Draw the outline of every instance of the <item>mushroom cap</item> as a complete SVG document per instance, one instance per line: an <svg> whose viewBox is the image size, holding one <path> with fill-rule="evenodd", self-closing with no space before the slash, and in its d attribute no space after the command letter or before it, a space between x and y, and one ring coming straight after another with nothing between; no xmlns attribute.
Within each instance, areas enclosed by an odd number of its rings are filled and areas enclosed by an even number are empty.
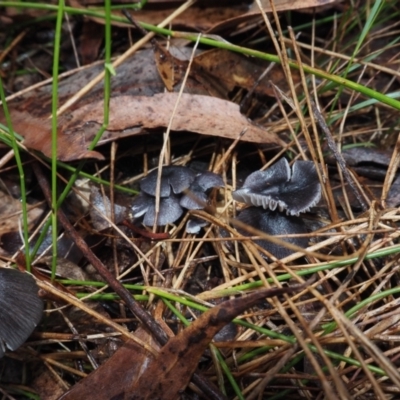
<svg viewBox="0 0 400 400"><path fill-rule="evenodd" d="M252 227L271 235L282 235L307 233L307 229L305 223L301 218L287 215L276 211L265 210L259 207L254 207L254 206L243 210L236 219L251 227ZM283 246L278 245L267 240L259 239L254 242L266 250L279 259L286 257L294 253L293 251ZM281 240L294 244L305 249L308 245L308 239L304 237L289 237ZM252 235L253 234L241 228L236 229L242 234L246 236Z"/></svg>
<svg viewBox="0 0 400 400"><path fill-rule="evenodd" d="M190 184L195 180L196 175L194 171L187 167L179 166L164 166L162 170L160 188L160 197L168 197L171 193L171 187L174 194L178 194L189 188ZM143 192L152 196L156 196L158 169L152 171L144 178L140 181L140 187Z"/></svg>
<svg viewBox="0 0 400 400"><path fill-rule="evenodd" d="M193 183L194 184L198 185L203 191L205 191L212 188L222 187L224 186L224 182L221 176L217 174L212 172L207 171L197 175Z"/></svg>
<svg viewBox="0 0 400 400"><path fill-rule="evenodd" d="M200 187L192 187L187 191L190 193L184 194L180 200L180 205L185 208L189 210L197 210L204 209L207 205L208 201L208 197L205 192L202 191Z"/></svg>
<svg viewBox="0 0 400 400"><path fill-rule="evenodd" d="M204 172L197 175L195 179L187 190L185 194L181 197L180 204L183 207L190 210L204 209L208 202L208 197L206 191L214 187L222 187L224 184L222 177L220 175L210 172Z"/></svg>
<svg viewBox="0 0 400 400"><path fill-rule="evenodd" d="M197 218L190 218L187 222L186 227L185 229L186 233L193 234L197 234L199 233L201 228L207 226L207 221Z"/></svg>
<svg viewBox="0 0 400 400"><path fill-rule="evenodd" d="M133 217L137 218L143 216L143 224L147 226L153 226L154 224L156 215L155 208L156 198L143 193L138 194L135 198L131 206ZM183 211L182 207L179 204L179 199L174 195L172 194L168 197L164 198L160 198L159 211L157 221L157 225L160 226L166 225L174 222L182 215Z"/></svg>
<svg viewBox="0 0 400 400"><path fill-rule="evenodd" d="M43 310L43 303L38 294L38 288L34 279L31 275L12 269L0 268L0 357L4 356L5 346L11 350L15 350L25 342L41 319Z"/></svg>
<svg viewBox="0 0 400 400"><path fill-rule="evenodd" d="M281 211L286 210L287 215L297 215L308 210L317 204L321 197L321 187L316 168L313 162L309 161L295 161L292 168L292 173L290 173L290 168L287 159L283 158L265 171L257 171L248 176L241 188L231 194L236 201L244 202L249 205L260 206L266 209L277 210Z"/></svg>
<svg viewBox="0 0 400 400"><path fill-rule="evenodd" d="M93 225L96 230L101 231L110 227L110 223L102 217L105 216L111 220L111 204L110 200L107 196L103 196L100 192L100 189L94 186L90 186L90 203L94 206L89 208L89 211ZM126 216L126 207L114 203L114 223L120 223Z"/></svg>

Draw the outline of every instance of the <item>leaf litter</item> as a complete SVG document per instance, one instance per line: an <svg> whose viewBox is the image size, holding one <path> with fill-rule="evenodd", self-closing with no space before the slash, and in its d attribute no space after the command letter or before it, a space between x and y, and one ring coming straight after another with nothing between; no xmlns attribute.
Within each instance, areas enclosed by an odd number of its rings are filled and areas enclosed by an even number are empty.
<svg viewBox="0 0 400 400"><path fill-rule="evenodd" d="M227 138L196 135L192 124L187 130L181 120L182 131L171 136L165 147L163 136L154 130L168 125L167 115L149 114L156 121L147 136L140 125L137 131L143 135L122 139L126 129L130 129L126 115L120 114L111 122L119 134L108 133L110 143L119 137L117 158L112 159L111 168L103 163L87 167L91 173L127 185L135 192L141 178L158 165L161 145L169 150L161 155L166 163L222 173L226 187L213 190L207 211L191 211L173 224L155 229L138 224L135 231L119 223L118 209L128 209L133 199L101 188L91 190L96 211L87 209L75 221L86 241L94 240L91 249L110 271L122 281L151 320L143 337L141 320L128 298L121 302L114 282L110 291L96 275L97 282L61 281L73 296L93 298L99 312L74 319L71 306L63 314L73 321L72 334L59 309L70 301L68 296L47 297L53 308L45 313L46 332L41 326L18 355L35 357L38 377L54 379L53 390L70 398L89 398L97 388L104 388L104 398L159 398L186 396L195 399L199 390L208 398L250 398L281 395L348 399L356 396L395 397L394 389L399 382L396 360L398 253L398 175L394 168L393 185L386 187L388 171L396 165L397 150L389 151L398 144L393 138L392 111L377 104L373 115L362 109L359 114L351 108L357 100L346 94L337 96L339 107L350 107L349 116L342 115L345 132L337 125L330 126L333 138L342 146L345 165L352 177L343 176L335 158L330 158L322 141L311 139L310 132L318 132L312 118L301 112L302 103L294 106L295 113L283 103L280 109L263 97L267 113L269 143L288 145L282 150L265 146L265 139L252 142L236 141L244 124L265 133L265 128L246 121L230 97L243 77L245 84L239 90L248 90L255 78L246 79L246 72L237 79L218 77L224 90L215 90L222 98L212 97L211 107L225 103L235 105L240 128ZM289 159L292 168L300 160L310 159L324 171L320 178L323 200L302 216L307 230L271 235L255 230L243 236L231 218L250 209L233 202L231 193L241 187L248 176L260 169L265 170L283 157ZM67 111L73 123L61 116L60 146L69 146L59 159L106 158L109 147L98 148L92 154L86 151L91 123L94 133L102 122L100 86ZM153 60L153 50L147 50L142 66L153 63L153 71L146 77L139 74L137 84L127 79L126 92L119 93L120 102L112 106L111 118L129 98L146 99L159 98L163 107L175 101L178 93L162 93L164 85ZM36 91L38 107L33 107L33 94L10 108L22 135L30 124L39 137L34 147L48 155L50 142L39 132L49 114L49 91ZM299 293L265 300L269 290L260 287L287 281L290 287L312 274L317 275L315 282L299 288ZM236 317L237 335L229 342L208 346L215 334L229 320L215 315L229 311L229 319ZM106 328L98 322L101 315L120 324L119 333L127 335L124 325L147 345L131 345L115 336L115 324ZM211 89L204 84L197 69L188 85L192 92L184 93L183 99L203 99ZM298 251L293 248L277 257L264 251L262 241L283 248L289 238L309 249ZM169 90L179 90L185 61L167 69L174 72ZM185 231L186 220L194 216L207 223L196 236ZM81 87L71 79L60 89L61 103ZM363 211L353 197L349 178L366 199L367 210ZM318 102L329 109L333 92L322 92ZM52 398L44 383L34 386L43 398ZM114 346L115 353L102 358L101 351L103 345ZM302 90L293 88L286 98L294 104L294 96ZM80 265L90 274L93 266L81 261ZM251 304L245 301L253 295L263 298ZM363 145L370 141L380 148L376 151ZM301 80L296 74L287 78L296 84ZM86 70L88 80L100 71ZM102 365L86 377L86 371L98 364ZM193 321L188 329L183 327L183 319ZM146 341L155 338L161 350ZM301 88L306 97L310 95L308 85ZM323 63L324 55L317 52L317 62ZM46 365L32 349L40 350ZM32 199L40 197L32 185ZM262 88L255 94L271 96ZM294 131L299 120L303 133ZM88 325L98 331L95 339ZM133 66L122 75L128 78ZM139 82L147 78L147 87ZM232 127L228 118L223 122Z"/></svg>
<svg viewBox="0 0 400 400"><path fill-rule="evenodd" d="M112 97L110 103L110 121L101 139L100 144L128 136L146 133L152 129L168 126L173 109L178 99L177 93L161 93L164 87L152 51L145 50L138 53L117 69L117 76L112 78ZM190 93L183 94L180 98L172 127L173 131L186 131L235 139L245 130L243 140L253 142L277 145L284 145L277 135L245 118L240 112L239 106L227 100L203 95L209 93L193 76L194 83L189 89ZM101 85L98 85L93 91L78 102L72 109L61 115L58 121L60 128L58 132L58 158L63 161L70 161L85 158L102 158L101 153L86 150L104 121L104 108ZM47 156L51 157L51 127L49 118L51 102L50 87L43 87L18 98L18 102L9 102L14 130L23 136L26 147L40 151ZM81 71L60 83L59 98L61 104L100 71L99 67ZM174 78L180 81L181 75ZM240 65L236 57L235 64ZM156 58L161 57L156 52ZM176 85L172 84L170 90ZM179 61L174 58L173 62Z"/></svg>

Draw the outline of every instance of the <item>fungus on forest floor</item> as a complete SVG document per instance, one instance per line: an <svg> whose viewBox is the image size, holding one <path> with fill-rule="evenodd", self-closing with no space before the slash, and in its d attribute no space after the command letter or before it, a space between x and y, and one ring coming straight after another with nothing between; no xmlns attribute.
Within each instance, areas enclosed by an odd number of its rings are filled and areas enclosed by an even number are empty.
<svg viewBox="0 0 400 400"><path fill-rule="evenodd" d="M309 210L318 203L321 197L321 188L316 168L313 162L309 161L295 161L291 171L287 160L284 157L265 171L257 171L249 175L241 188L232 193L234 199L249 205L260 206L266 209L285 211L289 215L298 215Z"/></svg>
<svg viewBox="0 0 400 400"><path fill-rule="evenodd" d="M153 226L157 218L157 225L161 226L173 223L180 218L185 209L193 210L202 209L206 207L208 203L208 192L211 188L223 186L223 181L220 176L211 172L204 172L197 175L191 168L180 166L166 166L162 168L160 187L160 195L159 212L157 216L155 208L156 204L156 197L158 170L154 170L147 175L140 183L141 193L135 197L131 207L133 217L138 218L143 217L142 223L147 226ZM190 233L197 233L204 224L202 222L191 221L188 227Z"/></svg>
<svg viewBox="0 0 400 400"><path fill-rule="evenodd" d="M38 288L34 279L31 275L12 269L4 268L0 268L0 358L4 355L6 347L13 351L19 347L25 342L41 319L43 310L43 303L38 294Z"/></svg>
<svg viewBox="0 0 400 400"><path fill-rule="evenodd" d="M308 211L319 202L321 195L321 188L316 167L312 161L295 161L291 170L287 160L284 157L265 171L257 171L249 175L241 188L232 193L232 197L237 201L242 202L250 206L242 211L236 219L269 235L284 235L308 233L303 219L299 217L300 213ZM254 241L277 258L284 258L294 252L289 249L266 240L261 239ZM291 237L284 239L288 242L303 248L308 246L308 240L303 237ZM239 227L240 232L248 237L251 233Z"/></svg>

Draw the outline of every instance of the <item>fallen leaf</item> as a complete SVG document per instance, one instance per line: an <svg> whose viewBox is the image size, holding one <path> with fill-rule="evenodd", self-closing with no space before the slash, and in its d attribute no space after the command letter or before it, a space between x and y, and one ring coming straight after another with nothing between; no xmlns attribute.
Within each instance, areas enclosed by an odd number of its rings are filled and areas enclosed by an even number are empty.
<svg viewBox="0 0 400 400"><path fill-rule="evenodd" d="M176 113L173 118L171 129L175 131L187 131L232 139L236 139L243 130L248 129L242 140L250 142L284 145L276 134L254 124L241 114L238 105L231 102L208 96L186 94L182 94ZM151 97L145 96L120 96L110 100L110 121L107 130L102 138L102 143L131 134L130 130L140 128L156 128L168 126L178 98L178 93L160 93ZM103 118L103 102L99 101L84 106L70 113L70 122L59 134L59 136L77 137L81 138L86 135L86 143L90 142L92 137L87 135L87 128L89 123L95 125L94 134L101 125Z"/></svg>
<svg viewBox="0 0 400 400"><path fill-rule="evenodd" d="M182 80L187 69L188 65L188 61L184 60L180 60L172 55L170 52L156 42L154 42L154 57L157 67L158 71L163 82L168 91L172 92L177 83Z"/></svg>
<svg viewBox="0 0 400 400"><path fill-rule="evenodd" d="M248 11L248 2L241 0L232 0L227 4L220 1L221 6L216 2L210 5L210 2L205 6L204 2L199 2L174 18L173 26L185 27L200 31L205 31L218 23L225 20L240 16ZM150 24L156 25L163 21L175 11L177 6L177 1L172 2L162 2L163 4L152 5L148 3L143 10L135 10L133 14L136 20ZM123 27L132 27L129 23L114 21L112 25ZM104 24L104 18L92 17L87 16L92 20L100 24ZM70 0L71 4L78 8L85 8L75 0ZM90 4L103 4L97 1ZM114 13L119 16L121 13ZM89 4L85 1L85 5Z"/></svg>
<svg viewBox="0 0 400 400"><path fill-rule="evenodd" d="M41 400L57 400L63 392L63 385L54 375L49 369L45 369L43 368L38 375L31 384L33 389L34 389Z"/></svg>
<svg viewBox="0 0 400 400"><path fill-rule="evenodd" d="M214 2L207 0L200 1L176 17L171 25L174 27L187 27L202 32L210 30L220 30L226 26L237 25L242 22L255 18L260 19L260 12L256 1L236 0ZM142 10L134 10L134 16L136 20L150 24L156 25L165 19L175 11L177 4L183 3L183 1L174 1L163 0L159 1L149 1ZM277 11L284 11L320 7L339 2L337 0L274 0L273 4ZM267 12L271 12L271 5L270 0L261 0L263 10ZM130 27L129 23L117 22L113 22L113 26ZM101 24L104 24L104 19L93 17L86 17ZM87 5L101 4L98 0L81 2ZM72 5L78 8L84 8L79 2L70 0Z"/></svg>
<svg viewBox="0 0 400 400"><path fill-rule="evenodd" d="M157 69L151 49L136 53L127 63L117 69L117 76L111 79L113 96L110 102L110 123L98 145L124 137L145 133L145 129L159 128L168 126L177 98L177 93L163 93L164 86ZM241 140L265 144L284 145L276 134L252 123L240 113L239 106L228 101L208 96L193 94L183 94L172 125L172 131L187 131L227 138L235 140L243 130L248 129ZM86 158L103 159L99 152L87 150L104 120L103 87L99 84L58 119L58 160L71 161ZM37 150L50 157L52 152L51 137L51 123L49 119L51 106L51 86L46 86L20 97L17 102L10 102L9 106L14 130L24 137L24 144L29 148ZM82 71L68 78L59 85L59 103L63 103L101 71L101 67L97 66ZM0 109L0 122L5 122L4 114ZM191 86L190 91L198 91L199 87Z"/></svg>
<svg viewBox="0 0 400 400"><path fill-rule="evenodd" d="M116 69L116 76L111 77L112 96L126 95L137 96L135 95L147 96L151 96L164 90L164 85L159 75L154 59L154 54L152 49L148 49L137 52ZM16 112L26 113L33 117L40 119L48 119L51 113L52 86L49 84L26 93L13 100L8 102L11 113ZM84 68L70 76L60 80L58 91L58 100L60 105L63 104L89 82L105 70L103 65L96 65ZM103 99L104 95L104 83L102 82L97 85L87 94L71 107L71 110L78 108L90 102ZM5 122L2 109L1 108L0 120ZM29 121L25 127L29 129ZM25 130L20 133L24 134ZM69 116L66 112L65 116Z"/></svg>
<svg viewBox="0 0 400 400"><path fill-rule="evenodd" d="M0 192L0 235L10 232L18 232L21 230L22 218L22 204L20 200L16 199L9 195L4 193L5 192ZM43 208L37 207L32 208L28 206L28 222L30 229L33 225L42 214L43 212Z"/></svg>
<svg viewBox="0 0 400 400"><path fill-rule="evenodd" d="M324 10L329 5L341 2L337 0L274 0L273 5L276 11L301 10L301 9L314 8L318 11L319 8ZM254 0L245 13L239 16L236 16L229 19L222 20L207 31L208 33L220 31L247 21L256 20L261 18L259 6ZM262 9L266 12L272 12L271 0L260 0Z"/></svg>
<svg viewBox="0 0 400 400"><path fill-rule="evenodd" d="M236 139L245 128L247 133L240 139L244 141L282 146L283 143L276 134L254 124L240 113L239 106L231 102L207 96L183 94L180 100L171 128L175 131L187 131L232 139ZM178 97L178 93L160 93L151 97L145 96L121 96L110 99L110 122L100 141L99 145L121 138L143 133L143 129L167 127L173 113L174 106ZM103 122L103 101L99 100L85 105L59 118L60 128L58 132L58 159L64 161L71 161L86 158L93 158L102 159L102 155L95 151L86 150ZM47 156L51 157L51 133L50 120L35 118L26 113L13 112L12 116L15 120L14 129L25 137L24 144L29 148L41 151Z"/></svg>
<svg viewBox="0 0 400 400"><path fill-rule="evenodd" d="M61 396L59 400L65 400L88 399L96 398L96 400L108 400L117 398L116 396L125 388L129 387L137 380L140 375L141 371L149 361L149 353L145 351L133 341L128 341L123 344L113 355L96 370L87 377L81 380L77 383L68 391ZM135 332L136 336L158 350L157 344L153 341L148 333L144 329L140 328Z"/></svg>
<svg viewBox="0 0 400 400"><path fill-rule="evenodd" d="M273 5L276 11L283 11L304 9L308 8L323 7L341 2L338 0L274 0ZM260 0L261 5L264 11L268 12L272 10L271 4L271 0ZM259 12L259 8L255 0L250 7L249 13L254 12Z"/></svg>
<svg viewBox="0 0 400 400"><path fill-rule="evenodd" d="M225 86L228 92L232 91L235 87L239 87L251 90L256 83L258 84L254 87L254 93L266 96L275 97L275 93L271 86L270 80L283 91L289 90L289 86L282 68L280 65L273 66L266 76L258 82L257 81L261 75L268 67L270 63L264 60L245 56L222 49L213 49L202 53L194 58L193 65L194 74L197 76L202 72L213 76L215 80L219 82ZM295 84L300 82L300 74L296 71L292 71L292 77Z"/></svg>
<svg viewBox="0 0 400 400"><path fill-rule="evenodd" d="M133 384L128 391L121 390L121 399L128 400L147 400L163 399L168 400L178 398L179 393L184 390L197 367L203 353L215 335L219 331L235 317L267 297L277 296L298 290L294 288L275 288L271 289L263 289L245 296L226 301L204 313L188 327L170 340L161 350L156 358L149 360L148 364L143 367L143 372L137 382Z"/></svg>
<svg viewBox="0 0 400 400"><path fill-rule="evenodd" d="M103 41L103 37L97 34L97 25L95 22L88 20L83 21L82 31L79 40L80 44L79 46L80 54L82 61L82 65L87 65L93 62L97 59L99 53L100 47Z"/></svg>

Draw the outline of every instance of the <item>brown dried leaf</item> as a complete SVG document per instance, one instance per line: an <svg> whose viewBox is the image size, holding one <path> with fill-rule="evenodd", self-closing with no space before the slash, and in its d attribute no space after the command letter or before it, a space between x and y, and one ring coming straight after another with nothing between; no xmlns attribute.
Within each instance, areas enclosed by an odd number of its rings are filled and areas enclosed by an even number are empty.
<svg viewBox="0 0 400 400"><path fill-rule="evenodd" d="M159 75L154 59L154 54L152 49L138 51L138 52L116 69L116 76L112 76L111 81L112 96L126 95L137 96L135 95L147 96L151 96L164 90L164 85ZM29 131L29 116L45 120L49 118L51 114L52 84L31 91L13 100L8 102L11 113L16 112L26 113L27 120L25 128ZM104 70L104 65L95 65L81 70L66 78L60 81L58 92L58 100L60 105L64 104L69 99ZM104 95L104 83L102 82L97 85L86 95L81 98L71 109L79 108L90 102L102 100ZM2 109L0 109L0 121L5 122ZM25 135L25 129L20 133Z"/></svg>
<svg viewBox="0 0 400 400"><path fill-rule="evenodd" d="M291 288L276 288L272 289L263 289L245 296L226 301L204 313L188 327L169 341L161 350L158 356L147 364L138 381L132 385L129 391L122 392L124 400L133 399L131 400L176 399L180 391L185 389L192 375L195 371L202 354L217 332L230 322L234 318L263 299L291 292L297 289Z"/></svg>
<svg viewBox="0 0 400 400"><path fill-rule="evenodd" d="M235 1L236 4L232 4L219 6L215 1L210 7L210 3L206 7L199 2L176 17L172 24L175 27L185 27L200 31L204 31L223 21L237 17L242 15L248 11L248 4L244 1ZM177 7L177 2L171 2L171 5L163 5L165 6L156 5L152 7L148 3L144 9L135 11L134 14L135 19L149 24L156 25L163 21L175 11ZM116 22L114 21L112 25L124 27L131 27L130 23ZM95 17L86 17L100 24L104 24L104 19ZM82 6L78 6L78 2L74 0L72 3L75 7L82 8ZM120 16L120 12L116 15Z"/></svg>
<svg viewBox="0 0 400 400"><path fill-rule="evenodd" d="M195 57L193 64L193 73L197 76L202 73L206 73L212 75L216 80L225 86L228 92L232 91L235 86L250 90L257 83L255 87L254 92L261 95L275 97L275 94L271 86L270 80L283 91L287 91L289 88L285 75L280 65L275 65L259 83L257 80L270 64L268 61L248 57L222 49L215 49L205 52ZM300 74L296 71L292 71L292 76L295 84L300 82Z"/></svg>
<svg viewBox="0 0 400 400"><path fill-rule="evenodd" d="M0 192L0 235L10 232L16 232L20 231L21 227L22 215L22 204L19 200L14 198L3 192ZM36 207L32 208L28 211L28 222L31 227L43 213L43 208Z"/></svg>
<svg viewBox="0 0 400 400"><path fill-rule="evenodd" d="M96 398L96 400L107 400L115 398L125 388L129 387L140 377L142 366L149 362L149 353L145 351L133 341L128 341L121 346L113 355L96 370L87 377L76 384L59 399L66 400L87 399ZM154 341L144 329L140 328L135 333L136 336L158 350L157 344Z"/></svg>
<svg viewBox="0 0 400 400"><path fill-rule="evenodd" d="M113 97L110 103L110 123L99 145L119 138L143 133L143 129L167 127L177 98L177 93L162 93L164 86L157 70L152 51L147 50L138 53L117 70L117 76L112 78ZM188 131L234 139L246 128L248 132L243 136L244 141L282 145L282 142L277 135L253 124L240 114L239 107L230 102L206 96L184 94L181 99L177 114L174 119L172 129L179 131ZM102 85L97 85L92 91L73 106L72 110L60 116L58 120L59 127L58 136L58 159L64 161L92 158L103 159L99 152L86 150L103 122L103 92ZM18 101L9 104L14 130L25 138L24 143L28 148L40 151L47 156L51 157L51 126L49 118L51 103L51 88L48 86L19 97ZM97 66L80 72L62 82L59 88L59 103L63 103L74 93L100 72L101 68ZM211 88L204 89L197 79L192 79L193 84L187 89L195 93L211 92ZM0 109L0 122L6 121Z"/></svg>
<svg viewBox="0 0 400 400"><path fill-rule="evenodd" d="M276 11L280 11L297 10L317 7L318 8L324 9L329 5L333 5L336 3L340 3L340 0L274 0L273 4ZM254 1L247 10L246 12L239 16L235 16L229 19L222 20L214 25L208 32L215 32L220 31L247 21L255 20L260 18L260 10L258 4ZM265 12L272 12L271 4L271 0L260 0L262 8Z"/></svg>
<svg viewBox="0 0 400 400"><path fill-rule="evenodd" d="M242 139L251 142L281 145L283 144L277 135L253 124L239 112L239 106L231 102L207 96L198 95L182 94L171 127L175 131L188 131L232 139L236 139L243 130L248 129ZM178 93L160 93L151 97L141 96L120 96L110 100L110 122L107 130L103 136L102 143L124 136L131 135L130 130L141 128L155 128L168 126L178 97ZM96 132L102 122L103 106L102 101L88 104L75 111L71 112L69 124L59 133L59 137L66 135L70 137L86 137L86 144L93 138L87 133L88 124L94 124L97 128L92 132ZM69 156L76 157L72 154L67 154L67 159Z"/></svg>
<svg viewBox="0 0 400 400"><path fill-rule="evenodd" d="M45 400L57 400L63 392L63 387L60 381L56 379L54 375L51 371L47 369L43 369L40 373L34 380L31 385L32 387L40 397L40 399Z"/></svg>
<svg viewBox="0 0 400 400"><path fill-rule="evenodd" d="M253 124L240 113L239 106L231 102L207 96L183 94L180 100L178 108L172 124L172 130L179 131L188 131L227 138L236 139L243 130L247 129L246 133L241 139L245 141L283 146L283 143L276 134ZM110 122L99 144L103 144L113 140L142 133L144 128L156 128L168 126L178 95L177 93L160 93L151 97L143 96L121 96L110 99ZM103 121L103 101L99 100L85 105L59 118L58 145L58 160L69 161L87 158L93 158L102 159L102 155L95 151L87 151L88 147L98 131ZM15 131L25 137L24 144L29 148L41 151L47 156L51 157L51 131L50 120L35 118L26 113L14 112L12 114Z"/></svg>
<svg viewBox="0 0 400 400"><path fill-rule="evenodd" d="M158 71L163 82L168 91L172 92L177 83L182 80L188 65L187 61L180 60L172 56L171 53L162 46L155 42L154 47L154 57L157 67Z"/></svg>
<svg viewBox="0 0 400 400"><path fill-rule="evenodd" d="M98 34L97 29L97 24L89 20L84 20L83 23L82 32L80 36L80 43L79 48L82 61L82 65L88 65L96 60L103 40L102 36Z"/></svg>
<svg viewBox="0 0 400 400"><path fill-rule="evenodd" d="M196 4L175 18L172 25L182 27L186 27L203 32L210 30L216 30L226 26L236 25L245 21L260 17L260 12L257 3L244 0L236 0L224 1L198 0ZM150 0L143 9L133 12L136 20L156 25L168 17L177 7L177 3L184 3L182 2L161 0L152 2ZM337 3L339 0L274 0L273 4L277 11L297 10L301 9L319 7ZM262 7L267 12L271 12L271 0L261 0ZM83 8L77 0L70 0L71 4L79 8ZM87 17L103 25L104 19L93 17ZM118 22L114 22L113 25L126 27L131 25L126 23ZM103 4L97 1L84 2L85 5L92 4Z"/></svg>
<svg viewBox="0 0 400 400"><path fill-rule="evenodd" d="M324 7L340 2L340 0L274 0L273 4L276 11L281 11L296 10L308 8L320 7ZM264 11L268 12L272 10L271 4L271 0L260 0L261 5ZM250 7L250 12L259 12L258 4L254 1Z"/></svg>

